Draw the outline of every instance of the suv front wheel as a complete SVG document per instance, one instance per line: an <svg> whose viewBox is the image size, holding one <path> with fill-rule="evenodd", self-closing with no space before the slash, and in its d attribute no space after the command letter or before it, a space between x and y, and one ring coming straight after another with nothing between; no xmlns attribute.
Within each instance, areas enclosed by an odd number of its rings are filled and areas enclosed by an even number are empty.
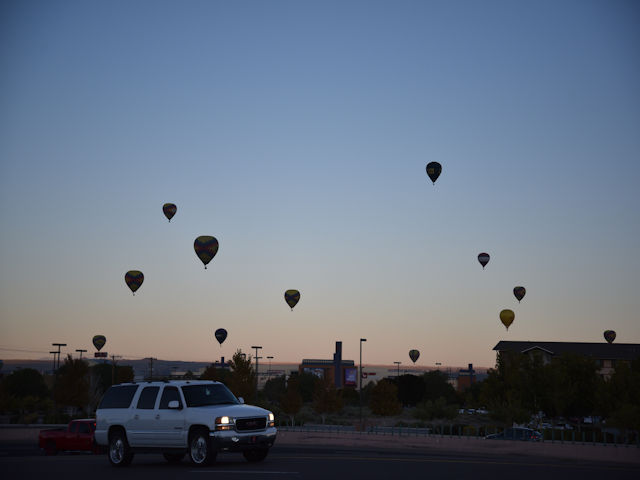
<svg viewBox="0 0 640 480"><path fill-rule="evenodd" d="M217 452L213 450L211 443L209 439L208 431L201 429L191 434L189 444L189 455L192 462L197 466L204 466L212 464L215 460Z"/></svg>
<svg viewBox="0 0 640 480"><path fill-rule="evenodd" d="M110 435L108 457L110 462L113 466L120 467L128 466L131 462L134 456L134 455L130 448L125 435L123 431L117 431Z"/></svg>

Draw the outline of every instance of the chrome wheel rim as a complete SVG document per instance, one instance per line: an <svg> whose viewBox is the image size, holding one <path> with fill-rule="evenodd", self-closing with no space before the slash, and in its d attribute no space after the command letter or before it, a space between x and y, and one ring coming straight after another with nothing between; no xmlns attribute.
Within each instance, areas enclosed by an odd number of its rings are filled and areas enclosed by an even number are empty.
<svg viewBox="0 0 640 480"><path fill-rule="evenodd" d="M205 438L201 436L197 436L193 441L191 447L191 457L195 464L199 464L203 463L206 457L207 453L207 443Z"/></svg>
<svg viewBox="0 0 640 480"><path fill-rule="evenodd" d="M110 450L110 457L113 463L121 463L124 455L124 445L123 440L119 438L115 440L117 441L111 443Z"/></svg>

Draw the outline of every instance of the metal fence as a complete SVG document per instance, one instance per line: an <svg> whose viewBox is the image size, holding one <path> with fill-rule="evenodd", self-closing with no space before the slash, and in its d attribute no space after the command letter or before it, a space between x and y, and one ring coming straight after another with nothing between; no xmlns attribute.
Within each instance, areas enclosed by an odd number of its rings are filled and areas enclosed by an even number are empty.
<svg viewBox="0 0 640 480"><path fill-rule="evenodd" d="M282 431L311 433L318 432L358 435L383 435L407 437L434 437L459 438L483 440L489 435L503 432L505 428L497 427L479 427L468 425L432 425L425 427L403 427L365 426L361 429L353 425L331 425L307 424L305 425L279 425L278 429ZM627 448L631 447L640 448L640 437L639 432L629 432L625 434L611 430L561 430L552 428L539 430L543 437L540 441L546 443L595 445ZM506 438L507 441L522 441L517 439Z"/></svg>

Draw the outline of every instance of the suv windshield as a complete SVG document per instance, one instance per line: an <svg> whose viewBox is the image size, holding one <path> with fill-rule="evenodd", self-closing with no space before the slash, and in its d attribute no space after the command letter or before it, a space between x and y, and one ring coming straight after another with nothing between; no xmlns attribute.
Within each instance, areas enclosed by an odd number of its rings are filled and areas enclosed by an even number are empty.
<svg viewBox="0 0 640 480"><path fill-rule="evenodd" d="M240 403L227 387L222 384L207 384L203 385L193 385L183 386L182 389L185 400L188 407L192 407L227 404L238 404Z"/></svg>

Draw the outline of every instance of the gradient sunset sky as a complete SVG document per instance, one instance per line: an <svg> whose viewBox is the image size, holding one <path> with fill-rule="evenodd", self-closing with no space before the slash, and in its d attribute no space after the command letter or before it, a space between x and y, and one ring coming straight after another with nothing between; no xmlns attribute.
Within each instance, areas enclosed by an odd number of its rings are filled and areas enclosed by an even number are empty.
<svg viewBox="0 0 640 480"><path fill-rule="evenodd" d="M4 1L0 10L0 359L47 357L53 341L67 343L66 353L82 348L93 352L92 336L106 335L105 351L125 357L209 361L258 344L278 362L331 357L336 339L343 342L344 358L357 360L362 337L364 363L409 363L408 350L420 350L419 364L494 366L494 345L501 340L604 342L603 330L615 329L618 343L640 343L640 2L619 0L461 1ZM220 250L206 271L192 249L198 235L213 235L220 241ZM134 297L123 281L126 270L143 270L146 281ZM299 289L303 297L292 312L283 300L286 289ZM427 177L425 165L440 161L444 171L434 186ZM515 321L507 332L497 316L505 307L515 310ZM170 224L161 211L165 202L177 203L178 212ZM212 333L222 326L230 335L220 348ZM520 305L511 291L519 284L528 290ZM476 259L480 251L492 255L484 271Z"/></svg>

